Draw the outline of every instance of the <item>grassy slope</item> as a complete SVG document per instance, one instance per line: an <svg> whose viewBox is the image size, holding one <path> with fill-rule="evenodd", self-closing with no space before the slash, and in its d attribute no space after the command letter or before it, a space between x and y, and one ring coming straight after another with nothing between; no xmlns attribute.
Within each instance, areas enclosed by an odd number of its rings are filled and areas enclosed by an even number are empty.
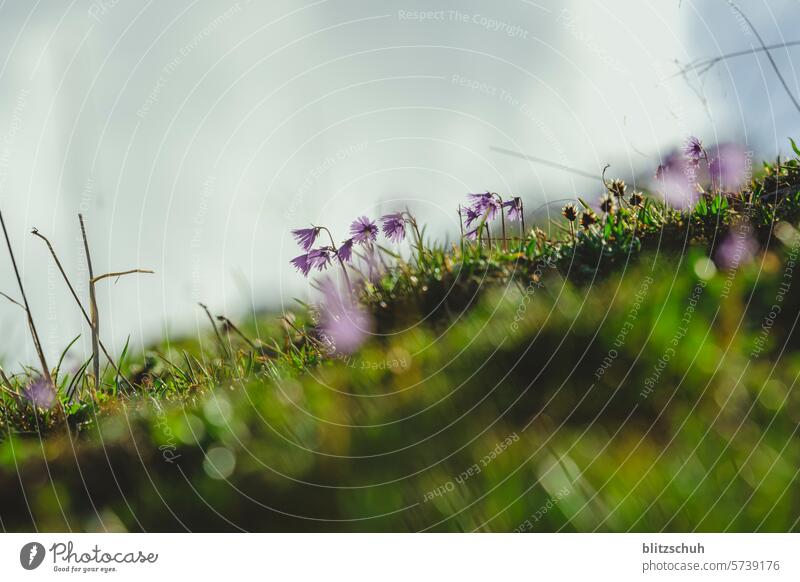
<svg viewBox="0 0 800 582"><path fill-rule="evenodd" d="M421 265L400 263L377 286L364 289L361 297L375 315L377 331L393 333L370 340L351 359L327 358L318 352L302 318L296 323L301 332L262 325L244 331L262 337L266 347L256 351L231 333L235 364L208 338L163 346L160 356L122 363L123 372L136 383L136 394L108 374L97 398L66 402L70 420L69 434L55 412L34 411L4 392L2 400L6 437L0 445L0 518L5 529L252 530L612 530L797 530L800 403L795 385L800 363L795 326L800 306L797 292L779 293L794 255L800 194L796 162L768 170L746 195L708 198L687 214L668 210L650 201L644 209L619 208L605 224L577 237L529 238L510 249L429 249ZM706 270L706 256L750 202L763 254L732 272ZM781 314L763 334L762 325L780 295ZM77 393L87 394L91 378L79 377ZM62 374L59 381L65 393L73 379ZM221 480L215 466L230 476Z"/></svg>

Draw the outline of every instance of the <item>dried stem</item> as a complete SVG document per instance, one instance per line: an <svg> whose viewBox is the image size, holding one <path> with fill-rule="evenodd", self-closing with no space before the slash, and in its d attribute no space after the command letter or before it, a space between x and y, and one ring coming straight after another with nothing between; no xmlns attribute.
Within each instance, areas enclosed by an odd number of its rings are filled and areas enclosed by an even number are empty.
<svg viewBox="0 0 800 582"><path fill-rule="evenodd" d="M222 315L218 315L217 319L222 322L231 329L243 340L255 351L259 351L259 349L252 340L249 339L230 319Z"/></svg>
<svg viewBox="0 0 800 582"><path fill-rule="evenodd" d="M800 105L786 82L768 48L762 39L758 31L741 9L731 0L728 0L728 4L743 18L748 26L756 37L762 49L765 53L784 90L792 102L795 108L800 112Z"/></svg>
<svg viewBox="0 0 800 582"><path fill-rule="evenodd" d="M109 273L96 277L91 280L92 283L96 283L108 278L118 278L126 275L135 274L154 274L154 271L146 269L131 269L126 271L120 272L113 272Z"/></svg>
<svg viewBox="0 0 800 582"><path fill-rule="evenodd" d="M6 226L1 211L0 214L0 224L2 227L9 254L15 274L26 313L29 327L34 344L36 350L42 367L42 372L50 387L55 390L55 386L42 348L38 333L35 326L30 308L19 271L17 265L13 252Z"/></svg>
<svg viewBox="0 0 800 582"><path fill-rule="evenodd" d="M143 273L152 274L153 271L142 269L133 269L121 272L115 272L109 273L96 277L94 275L83 215L79 213L79 219L89 274L90 316L90 326L92 330L92 340L93 368L95 380L95 384L93 390L96 399L96 390L100 385L100 362L99 353L100 341L99 337L100 323L96 294L96 283L106 278L119 277L130 274L137 273Z"/></svg>
<svg viewBox="0 0 800 582"><path fill-rule="evenodd" d="M92 342L93 364L94 379L93 394L96 399L96 388L99 387L100 379L99 338L99 315L97 306L96 293L92 263L84 221L82 214L79 214L79 220L89 275L90 316L90 325L92 333Z"/></svg>
<svg viewBox="0 0 800 582"><path fill-rule="evenodd" d="M464 249L465 241L464 239L465 235L464 230L464 226L462 212L462 208L460 203L458 207L458 212L460 231L460 237L459 241L461 254L464 255Z"/></svg>
<svg viewBox="0 0 800 582"><path fill-rule="evenodd" d="M762 48L752 47L749 49L737 51L706 59L699 60L681 67L681 70L672 77L674 77L687 74L696 70L698 75L703 75L708 71L716 64L723 61L741 56L754 55L759 52L763 52L800 45L800 41L797 40L763 46Z"/></svg>
<svg viewBox="0 0 800 582"><path fill-rule="evenodd" d="M507 251L507 240L506 233L505 216L503 208L503 202L502 198L499 194L495 193L493 194L500 203L501 224L503 244L503 249Z"/></svg>
<svg viewBox="0 0 800 582"><path fill-rule="evenodd" d="M36 229L34 228L31 233L45 242L57 267L71 294L79 308L87 324L91 327L92 323L90 318L62 265L50 241ZM120 377L135 391L135 386L124 375L116 364L102 341L99 341L99 345L104 355L119 377Z"/></svg>
<svg viewBox="0 0 800 582"><path fill-rule="evenodd" d="M10 302L16 305L24 310L26 308L16 300L11 297L8 295L2 292L0 292L0 296L1 296L6 299Z"/></svg>
<svg viewBox="0 0 800 582"><path fill-rule="evenodd" d="M221 335L214 319L206 305L202 303L197 303L205 312L211 324L223 353L227 357L231 357L224 343Z"/></svg>

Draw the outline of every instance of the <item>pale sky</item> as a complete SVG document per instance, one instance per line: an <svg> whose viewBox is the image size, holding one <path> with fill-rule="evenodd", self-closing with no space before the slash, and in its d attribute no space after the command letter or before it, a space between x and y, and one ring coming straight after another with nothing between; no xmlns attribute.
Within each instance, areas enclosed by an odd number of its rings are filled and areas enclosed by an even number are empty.
<svg viewBox="0 0 800 582"><path fill-rule="evenodd" d="M279 306L308 293L307 284L287 263L297 253L287 231L313 222L327 225L344 238L351 219L408 205L439 238L457 234L455 208L467 192L487 189L524 196L529 209L546 200L598 195L598 180L502 153L509 149L594 176L609 162L612 174L628 179L650 173L662 156L693 132L709 143L726 140L742 142L759 157L788 152L788 135L798 136L800 117L765 58L748 55L721 62L702 75L676 76L678 65L757 46L756 39L725 1L410 1L342 0L249 2L4 0L0 8L0 207L9 223L47 351L55 355L78 333L85 334L75 353L88 349L87 331L42 246L27 233L34 225L51 238L69 271L84 277L76 213L85 213L97 272L147 266L157 274L104 285L101 295L104 339L119 350L129 334L135 350L161 334L164 326L189 332L207 325L195 302L204 301L216 311L240 316L253 306ZM798 40L796 1L742 3L767 45ZM33 361L24 319L13 305L0 305L0 321L6 338L0 349L4 362ZM800 95L794 47L773 52L794 96ZM7 258L0 260L0 290L17 295Z"/></svg>

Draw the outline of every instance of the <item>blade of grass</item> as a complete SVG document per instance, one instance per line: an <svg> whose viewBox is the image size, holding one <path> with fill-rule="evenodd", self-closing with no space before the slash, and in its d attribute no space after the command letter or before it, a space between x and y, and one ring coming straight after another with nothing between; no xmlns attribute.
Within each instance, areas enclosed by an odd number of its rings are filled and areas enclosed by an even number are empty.
<svg viewBox="0 0 800 582"><path fill-rule="evenodd" d="M81 336L79 335L74 338L66 347L62 352L56 367L54 371L54 378L57 382L61 366L68 352Z"/></svg>

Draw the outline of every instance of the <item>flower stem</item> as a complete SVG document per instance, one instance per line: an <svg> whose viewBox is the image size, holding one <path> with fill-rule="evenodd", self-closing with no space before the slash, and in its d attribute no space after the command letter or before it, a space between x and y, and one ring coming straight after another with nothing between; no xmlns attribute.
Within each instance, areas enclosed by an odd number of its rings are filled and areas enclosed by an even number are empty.
<svg viewBox="0 0 800 582"><path fill-rule="evenodd" d="M331 247L339 262L341 266L350 295L352 296L353 290L351 282L344 262L339 255L338 250L333 239L332 234L328 228L324 227L319 227L320 229L325 231L328 235L330 239L331 243Z"/></svg>
<svg viewBox="0 0 800 582"><path fill-rule="evenodd" d="M407 210L402 213L406 218L407 222L411 225L417 239L418 261L418 265L420 269L423 269L424 257L424 249L422 236L419 230L416 219ZM460 206L459 208L459 215L460 213ZM462 238L463 236L463 229L462 231Z"/></svg>
<svg viewBox="0 0 800 582"><path fill-rule="evenodd" d="M501 224L503 244L503 249L507 251L506 225L505 224L505 215L503 209L503 202L502 198L499 194L496 193L492 194L496 197L500 204Z"/></svg>

